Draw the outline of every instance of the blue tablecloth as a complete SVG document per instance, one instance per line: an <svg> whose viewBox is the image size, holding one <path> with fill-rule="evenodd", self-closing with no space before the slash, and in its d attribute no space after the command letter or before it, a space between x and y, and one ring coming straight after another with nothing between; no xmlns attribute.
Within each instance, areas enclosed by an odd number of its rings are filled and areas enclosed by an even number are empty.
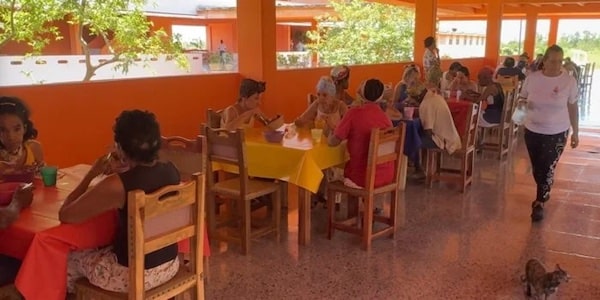
<svg viewBox="0 0 600 300"><path fill-rule="evenodd" d="M421 119L415 118L411 120L407 120L393 121L393 125L396 126L402 121L406 126L405 144L404 149L404 154L408 157L410 161L414 162L419 161L419 152L422 146L420 134L422 127L420 120Z"/></svg>

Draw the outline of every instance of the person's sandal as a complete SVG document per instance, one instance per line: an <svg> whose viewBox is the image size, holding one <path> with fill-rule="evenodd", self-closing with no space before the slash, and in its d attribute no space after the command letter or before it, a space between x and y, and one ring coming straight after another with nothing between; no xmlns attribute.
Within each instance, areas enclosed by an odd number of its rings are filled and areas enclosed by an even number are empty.
<svg viewBox="0 0 600 300"><path fill-rule="evenodd" d="M542 220L543 220L544 216L543 206L543 202L535 201L533 202L532 203L532 211L531 216L532 222L538 222Z"/></svg>

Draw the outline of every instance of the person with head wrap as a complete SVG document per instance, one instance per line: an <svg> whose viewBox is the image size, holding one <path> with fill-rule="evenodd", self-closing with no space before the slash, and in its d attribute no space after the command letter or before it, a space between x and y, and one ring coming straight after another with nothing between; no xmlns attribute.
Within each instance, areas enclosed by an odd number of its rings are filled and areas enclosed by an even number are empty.
<svg viewBox="0 0 600 300"><path fill-rule="evenodd" d="M343 101L348 106L353 104L354 98L347 93L347 90L349 86L349 81L350 71L349 67L344 65L340 66L337 66L332 69L330 75L336 87L336 93L335 97L339 100Z"/></svg>
<svg viewBox="0 0 600 300"><path fill-rule="evenodd" d="M261 94L265 92L266 88L266 83L247 78L242 80L239 91L239 97L237 102L223 110L221 122L221 128L229 130L234 130L238 128L253 127L254 123L254 118L258 117L263 123L267 123L267 119L261 111L259 106Z"/></svg>
<svg viewBox="0 0 600 300"><path fill-rule="evenodd" d="M347 140L347 149L350 155L350 160L346 163L344 171L345 183L350 186L364 187L366 183L365 181L370 143L371 130L375 128L391 128L393 124L377 103L377 101L383 99L384 85L381 81L374 79L368 79L364 84L359 93L364 100L364 104L350 108L346 113L336 128L333 134L329 135L328 142L329 146L338 146L343 140ZM375 177L375 188L390 183L394 175L394 162L379 165Z"/></svg>
<svg viewBox="0 0 600 300"><path fill-rule="evenodd" d="M317 98L299 118L295 122L296 125L302 127L307 127L314 126L315 121L321 120L325 126L324 131L327 136L329 132L333 131L347 110L345 103L335 98L336 92L336 87L332 79L324 76L319 81L316 86Z"/></svg>
<svg viewBox="0 0 600 300"><path fill-rule="evenodd" d="M445 99L439 93L439 82L441 78L440 74L429 73L426 79L426 86L428 90L423 99L419 107L419 116L422 126L421 139L423 148L435 148L444 149L450 154L461 148L461 139L455 126L451 112ZM424 173L421 163L421 159L417 159L414 163L417 178L424 178Z"/></svg>

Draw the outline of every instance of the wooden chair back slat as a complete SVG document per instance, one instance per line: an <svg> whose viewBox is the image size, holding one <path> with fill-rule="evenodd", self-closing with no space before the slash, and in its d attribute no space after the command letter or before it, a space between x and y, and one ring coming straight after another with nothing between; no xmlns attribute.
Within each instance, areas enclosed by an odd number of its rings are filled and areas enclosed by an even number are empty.
<svg viewBox="0 0 600 300"><path fill-rule="evenodd" d="M222 116L223 110L221 110L215 111L209 108L208 110L207 108L207 114L206 118L207 120L207 124L209 127L214 129L221 128Z"/></svg>
<svg viewBox="0 0 600 300"><path fill-rule="evenodd" d="M478 125L480 110L480 104L473 103L469 105L471 113L467 115L467 118L465 134L462 141L464 149L467 149L474 146L476 142Z"/></svg>
<svg viewBox="0 0 600 300"><path fill-rule="evenodd" d="M209 173L212 169L212 163L221 163L233 166L237 169L241 181L240 186L241 191L245 193L248 179L247 162L244 142L245 136L243 129L238 129L234 131L230 131L221 129L212 129L205 126L205 132L207 140L207 152ZM209 185L211 185L215 182L209 176Z"/></svg>
<svg viewBox="0 0 600 300"><path fill-rule="evenodd" d="M172 162L178 170L183 181L184 180L188 180L192 174L200 172L204 173L206 166L206 137L199 135L195 140L187 139L179 136L161 137L161 148L159 152L160 159Z"/></svg>
<svg viewBox="0 0 600 300"><path fill-rule="evenodd" d="M400 123L397 127L386 129L372 129L371 134L366 176L366 189L373 189L377 166L384 163L395 162L396 170L394 177L393 182L397 182L400 175L400 170L399 165L402 159L404 144L404 139L406 128L404 123Z"/></svg>

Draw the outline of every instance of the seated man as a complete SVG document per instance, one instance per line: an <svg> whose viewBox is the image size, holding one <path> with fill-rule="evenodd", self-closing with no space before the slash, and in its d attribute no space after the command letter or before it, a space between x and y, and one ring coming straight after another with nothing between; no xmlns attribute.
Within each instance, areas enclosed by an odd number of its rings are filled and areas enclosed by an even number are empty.
<svg viewBox="0 0 600 300"><path fill-rule="evenodd" d="M507 76L517 76L519 81L521 81L525 79L525 74L519 69L515 67L515 59L511 57L507 57L504 61L503 66L497 70L495 78Z"/></svg>
<svg viewBox="0 0 600 300"><path fill-rule="evenodd" d="M384 87L382 82L376 79L370 79L365 82L360 94L365 101L362 105L353 107L348 110L336 128L333 134L329 136L328 142L330 146L338 146L343 140L347 140L347 148L350 155L350 160L346 163L344 171L344 181L346 185L356 188L361 188L365 186L366 172L367 167L371 133L372 128L388 128L392 127L392 123L389 118L376 102L383 97ZM375 188L389 183L393 180L394 174L394 162L378 165L375 177Z"/></svg>
<svg viewBox="0 0 600 300"><path fill-rule="evenodd" d="M423 132L421 133L422 147L428 149L436 148L445 150L450 154L461 148L461 139L454 124L453 118L447 103L443 97L438 93L437 88L440 78L434 74L428 74L428 76L426 84L428 91L419 107L419 115L423 128ZM415 166L416 176L420 179L425 176L420 160L414 162Z"/></svg>
<svg viewBox="0 0 600 300"><path fill-rule="evenodd" d="M20 189L16 191L11 202L8 206L0 208L0 231L11 225L18 217L21 210L29 206L33 198L32 188L27 188L23 189ZM0 255L0 286L13 283L20 266L20 261L14 258L3 255Z"/></svg>

